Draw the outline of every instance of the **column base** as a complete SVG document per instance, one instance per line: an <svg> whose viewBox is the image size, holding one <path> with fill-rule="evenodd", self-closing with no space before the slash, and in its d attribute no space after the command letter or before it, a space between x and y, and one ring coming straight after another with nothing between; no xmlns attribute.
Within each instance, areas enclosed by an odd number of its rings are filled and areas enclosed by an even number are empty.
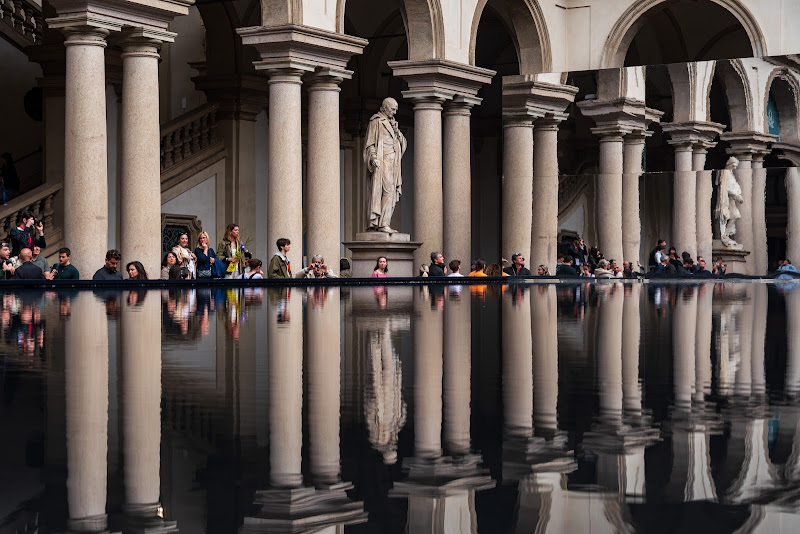
<svg viewBox="0 0 800 534"><path fill-rule="evenodd" d="M414 252L421 246L421 242L411 242L409 234L397 233L391 234L380 232L357 232L355 241L342 243L353 252L353 278L370 278L374 269L378 258L382 256L387 258L390 273L392 277L412 277L418 275L417 268L414 264Z"/></svg>
<svg viewBox="0 0 800 534"><path fill-rule="evenodd" d="M714 239L712 247L712 259L722 258L723 263L727 265L727 274L747 274L747 257L752 253L749 251L732 249L725 247L720 240Z"/></svg>

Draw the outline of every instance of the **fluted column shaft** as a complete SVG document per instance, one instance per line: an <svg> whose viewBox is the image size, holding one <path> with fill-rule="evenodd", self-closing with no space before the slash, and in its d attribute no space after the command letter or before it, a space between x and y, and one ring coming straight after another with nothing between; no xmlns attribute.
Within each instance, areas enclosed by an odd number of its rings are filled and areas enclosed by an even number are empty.
<svg viewBox="0 0 800 534"><path fill-rule="evenodd" d="M765 207L766 199L766 169L763 168L763 156L758 155L754 157L752 165L752 217L753 229L752 274L757 275L767 275L768 267L767 233Z"/></svg>
<svg viewBox="0 0 800 534"><path fill-rule="evenodd" d="M471 253L471 159L470 114L471 104L464 102L452 101L445 106L444 117L443 212L442 222L444 229L443 240L444 238L443 253L447 261L458 259L464 265L468 265L472 258Z"/></svg>
<svg viewBox="0 0 800 534"><path fill-rule="evenodd" d="M310 456L310 467L315 484L333 484L339 482L340 468L340 310L339 288L320 288L328 294L323 305L314 306L309 303L306 315L307 332L306 355L308 365L307 371Z"/></svg>
<svg viewBox="0 0 800 534"><path fill-rule="evenodd" d="M713 177L711 171L705 171L707 148L695 145L693 155L693 169L696 174L696 224L697 258L702 257L710 265L712 261L713 231L711 216L712 211L711 206L713 191Z"/></svg>
<svg viewBox="0 0 800 534"><path fill-rule="evenodd" d="M148 510L154 515L159 504L160 494L161 384L161 299L151 294L136 306L127 304L122 308L121 325L122 349L122 414L124 442L125 503L127 507L140 512Z"/></svg>
<svg viewBox="0 0 800 534"><path fill-rule="evenodd" d="M536 217L532 217L532 235L529 265L534 273L537 266L541 264L547 266L550 273L555 273L556 264L558 229L558 197L559 183L557 146L559 119L548 118L536 120L534 131L534 150L532 198L535 205Z"/></svg>
<svg viewBox="0 0 800 534"><path fill-rule="evenodd" d="M693 169L693 157L692 144L675 144L675 172L673 184L673 202L672 241L679 254L685 251L695 258L697 249L697 216L696 211L697 197L697 186L696 175Z"/></svg>
<svg viewBox="0 0 800 534"><path fill-rule="evenodd" d="M442 446L443 370L443 313L433 308L430 299L436 297L426 295L427 288L419 288L414 295L415 318L414 323L414 420L415 456L423 458L439 458L442 454Z"/></svg>
<svg viewBox="0 0 800 534"><path fill-rule="evenodd" d="M636 261L641 261L641 232L642 226L641 222L639 196L639 180L643 172L642 159L645 146L645 136L640 134L630 134L624 137L624 172L622 190L622 212L623 244L623 258L617 261L621 266L622 260L630 261L635 268Z"/></svg>
<svg viewBox="0 0 800 534"><path fill-rule="evenodd" d="M128 37L123 42L122 64L123 69L121 147L122 158L120 192L121 253L124 262L140 260L148 273L159 273L161 259L160 248L152 245L161 241L161 194L158 59L158 41L140 37Z"/></svg>
<svg viewBox="0 0 800 534"><path fill-rule="evenodd" d="M312 218L307 225L307 251L309 258L315 254L322 254L328 265L337 265L341 247L340 222L340 154L339 99L341 77L328 74L317 74L310 78L308 92L308 160L307 216Z"/></svg>
<svg viewBox="0 0 800 534"><path fill-rule="evenodd" d="M471 313L470 292L461 291L458 299L450 298L444 310L444 432L445 445L448 454L468 454L470 449L470 411L471 389L470 383L471 361Z"/></svg>
<svg viewBox="0 0 800 534"><path fill-rule="evenodd" d="M503 132L503 172L502 195L502 255L510 260L512 254L519 252L528 259L531 242L532 217L533 147L533 134L531 120L514 119L506 122Z"/></svg>
<svg viewBox="0 0 800 534"><path fill-rule="evenodd" d="M302 484L301 463L302 433L303 375L303 316L302 295L295 291L293 297L284 289L275 310L270 310L268 321L268 349L269 363L268 390L269 394L270 478L271 485L278 488L291 488L298 487Z"/></svg>
<svg viewBox="0 0 800 534"><path fill-rule="evenodd" d="M107 139L106 119L105 38L109 31L92 28L70 28L65 30L66 62L65 93L65 156L64 203L67 208L64 214L64 238L72 253L72 264L86 277L97 265L102 265L108 243ZM87 225L87 216L92 221Z"/></svg>
<svg viewBox="0 0 800 534"><path fill-rule="evenodd" d="M795 265L800 265L800 168L796 167L789 167L786 171L785 184L787 195L788 212L787 231L787 251L788 259Z"/></svg>
<svg viewBox="0 0 800 534"><path fill-rule="evenodd" d="M616 259L620 265L623 257L622 223L621 225L623 187L622 183L623 167L623 136L619 133L601 134L600 143L600 174L597 181L597 194L596 215L599 247L606 259Z"/></svg>
<svg viewBox="0 0 800 534"><path fill-rule="evenodd" d="M268 232L268 245L273 247L278 238L284 237L291 240L295 257L302 257L303 227L301 108L301 82L302 71L287 68L269 71L269 123L268 206L269 219ZM325 222L338 228L338 220Z"/></svg>
<svg viewBox="0 0 800 534"><path fill-rule="evenodd" d="M414 99L414 226L415 240L423 243L415 252L415 261L417 265L430 262L430 252L443 249L443 234L441 214L443 207L442 142L442 100L434 97ZM445 258L446 263L453 258Z"/></svg>
<svg viewBox="0 0 800 534"><path fill-rule="evenodd" d="M105 305L90 292L81 292L73 299L71 307L72 314L65 324L65 382L67 465L67 494L70 521L73 525L85 527L97 526L100 532L107 523L106 508L107 479L108 427L108 335Z"/></svg>

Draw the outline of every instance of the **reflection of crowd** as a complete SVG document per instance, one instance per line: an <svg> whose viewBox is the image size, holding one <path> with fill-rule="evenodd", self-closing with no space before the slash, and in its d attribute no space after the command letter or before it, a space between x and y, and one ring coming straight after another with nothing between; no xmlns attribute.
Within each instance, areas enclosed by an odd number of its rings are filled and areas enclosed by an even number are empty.
<svg viewBox="0 0 800 534"><path fill-rule="evenodd" d="M33 293L23 293L19 294L5 293L2 298L2 310L0 314L0 320L2 324L2 345L13 353L26 358L43 357L45 325L45 321L42 315L42 310L45 304L54 298L52 293L41 294Z"/></svg>
<svg viewBox="0 0 800 534"><path fill-rule="evenodd" d="M222 288L217 287L186 290L162 291L164 337L165 341L174 341L183 342L188 339L198 339L207 335L210 329L211 319L218 311L224 319L227 335L232 339L238 339L240 326L246 318L248 308L253 305L260 305L262 301L262 288Z"/></svg>

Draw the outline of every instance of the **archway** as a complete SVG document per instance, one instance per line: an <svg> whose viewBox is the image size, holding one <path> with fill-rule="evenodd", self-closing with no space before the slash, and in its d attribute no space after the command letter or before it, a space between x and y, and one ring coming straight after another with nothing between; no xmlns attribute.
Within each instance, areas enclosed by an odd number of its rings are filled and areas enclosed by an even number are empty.
<svg viewBox="0 0 800 534"><path fill-rule="evenodd" d="M624 66L647 65L745 57L762 57L767 55L765 39L752 14L737 0L642 0L635 3L620 17L606 41L601 66L605 68Z"/></svg>
<svg viewBox="0 0 800 534"><path fill-rule="evenodd" d="M800 144L800 135L798 129L798 114L800 94L800 81L795 77L781 70L777 70L772 73L766 86L767 88L765 106L765 123L764 132L779 136L779 143Z"/></svg>

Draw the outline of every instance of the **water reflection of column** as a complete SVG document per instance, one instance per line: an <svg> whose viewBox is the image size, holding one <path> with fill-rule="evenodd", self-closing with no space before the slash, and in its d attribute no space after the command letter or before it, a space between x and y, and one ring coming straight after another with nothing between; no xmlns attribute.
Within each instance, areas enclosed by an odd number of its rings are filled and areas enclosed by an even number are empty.
<svg viewBox="0 0 800 534"><path fill-rule="evenodd" d="M270 298L276 308L268 317L269 395L270 463L270 481L272 486L278 488L300 487L302 483L301 464L303 383L302 370L303 356L302 297L301 293L295 290L290 293L288 289L270 290Z"/></svg>
<svg viewBox="0 0 800 534"><path fill-rule="evenodd" d="M750 397L752 390L752 348L754 317L754 306L752 305L753 295L753 284L747 284L742 299L744 304L740 309L739 315L737 323L740 343L739 360L735 376L734 393L739 396Z"/></svg>
<svg viewBox="0 0 800 534"><path fill-rule="evenodd" d="M787 365L785 383L785 392L792 398L796 398L800 392L800 287L795 287L786 293L787 335Z"/></svg>
<svg viewBox="0 0 800 534"><path fill-rule="evenodd" d="M692 286L675 288L679 292L673 312L673 338L674 384L675 404L678 410L687 412L691 409L691 405L695 380L696 321L697 317L697 299L696 288Z"/></svg>
<svg viewBox="0 0 800 534"><path fill-rule="evenodd" d="M446 449L450 455L462 455L470 452L470 411L471 387L470 383L471 361L471 307L469 291L460 291L457 295L451 291L444 312L444 436Z"/></svg>
<svg viewBox="0 0 800 534"><path fill-rule="evenodd" d="M642 415L642 395L639 380L639 354L640 332L640 302L641 284L632 284L625 286L624 304L622 317L623 329L622 352L622 362L623 400L625 414L637 417Z"/></svg>
<svg viewBox="0 0 800 534"><path fill-rule="evenodd" d="M615 284L601 288L607 292L602 300L598 315L597 334L598 377L597 384L600 400L600 415L604 422L614 425L620 425L622 421L622 399L623 395L622 386L622 334L624 301L622 284Z"/></svg>
<svg viewBox="0 0 800 534"><path fill-rule="evenodd" d="M124 305L121 317L122 357L122 406L125 496L125 510L129 516L158 521L157 513L159 506L160 491L161 369L161 302L157 295L148 295L136 305ZM158 524L148 525L154 532L168 532L176 526L172 524L163 524L156 530Z"/></svg>
<svg viewBox="0 0 800 534"><path fill-rule="evenodd" d="M65 326L65 367L67 466L67 489L69 512L69 526L71 530L98 532L106 529L107 453L108 397L108 341L107 322L104 305L91 292L80 292L72 302L71 315Z"/></svg>
<svg viewBox="0 0 800 534"><path fill-rule="evenodd" d="M528 437L532 431L533 391L532 358L531 315L530 296L526 290L520 287L510 289L503 299L502 315L503 375L503 397L505 426L507 434Z"/></svg>
<svg viewBox="0 0 800 534"><path fill-rule="evenodd" d="M543 285L531 290L531 322L533 357L533 392L534 396L533 407L533 422L537 433L545 432L548 436L557 432L558 372L558 355L556 301L556 289L554 285Z"/></svg>
<svg viewBox="0 0 800 534"><path fill-rule="evenodd" d="M712 372L711 367L711 346L713 319L712 305L713 297L713 284L701 284L698 288L695 352L695 401L700 402L704 401L705 395L710 393L710 388Z"/></svg>
<svg viewBox="0 0 800 534"><path fill-rule="evenodd" d="M751 360L751 369L752 391L754 395L764 395L766 391L764 362L765 354L765 342L767 323L768 294L766 285L756 283L753 287L753 326Z"/></svg>
<svg viewBox="0 0 800 534"><path fill-rule="evenodd" d="M415 315L414 330L414 416L415 456L421 458L436 458L441 456L442 404L443 342L443 313L438 309L438 305L444 298L442 287L433 286L415 291L414 300Z"/></svg>
<svg viewBox="0 0 800 534"><path fill-rule="evenodd" d="M309 427L309 439L311 447L310 465L315 484L331 485L339 482L340 468L340 349L340 311L339 288L318 288L328 294L322 305L316 306L308 305L306 317L306 343Z"/></svg>

